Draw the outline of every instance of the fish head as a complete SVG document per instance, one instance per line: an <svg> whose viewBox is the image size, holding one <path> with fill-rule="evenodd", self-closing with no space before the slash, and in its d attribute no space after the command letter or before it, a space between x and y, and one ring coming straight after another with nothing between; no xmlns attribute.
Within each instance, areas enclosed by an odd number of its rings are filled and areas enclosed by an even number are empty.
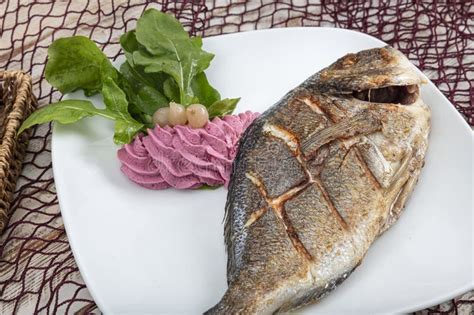
<svg viewBox="0 0 474 315"><path fill-rule="evenodd" d="M391 47L387 46L362 51L344 56L306 81L306 88L315 93L319 93L328 104L328 111L332 112L333 123L337 125L341 122L355 120L351 117L358 117L370 131L343 140L347 148L357 142L361 155L387 196L397 196L385 199L391 203L390 214L382 231L394 223L400 214L406 199L413 189L424 162L424 158L427 148L431 122L431 114L429 106L422 100L420 86L427 81L402 53ZM348 129L358 129L352 126Z"/></svg>
<svg viewBox="0 0 474 315"><path fill-rule="evenodd" d="M348 54L338 60L330 66L324 69L320 72L312 79L307 83L313 83L313 87L321 92L336 95L352 95L357 98L366 101L380 103L396 103L406 105L415 103L419 96L419 85L427 82L418 73L416 69L402 53L392 47L386 46L386 47L370 49L353 54Z"/></svg>

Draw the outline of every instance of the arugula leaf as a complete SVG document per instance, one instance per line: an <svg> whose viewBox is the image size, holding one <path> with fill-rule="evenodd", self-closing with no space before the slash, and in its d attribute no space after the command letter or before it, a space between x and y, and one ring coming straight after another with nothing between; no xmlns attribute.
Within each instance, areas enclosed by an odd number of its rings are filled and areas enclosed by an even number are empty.
<svg viewBox="0 0 474 315"><path fill-rule="evenodd" d="M134 120L128 112L128 104L124 93L116 84L112 78L107 78L103 84L102 93L104 97L105 109L97 109L90 101L82 100L67 100L58 102L39 109L34 112L24 121L19 130L18 135L26 129L34 125L54 121L64 124L69 124L74 123L84 118L96 115L101 116L108 119L115 120L115 126L114 143L121 144L129 143L132 139L144 126L144 125Z"/></svg>
<svg viewBox="0 0 474 315"><path fill-rule="evenodd" d="M197 97L199 103L207 107L211 106L216 101L220 100L220 96L219 92L210 85L204 72L201 72L195 76L191 83L191 88L193 92L193 95Z"/></svg>
<svg viewBox="0 0 474 315"><path fill-rule="evenodd" d="M117 78L117 72L103 52L89 39L83 36L74 36L72 37L59 39L53 42L48 49L48 61L46 66L45 75L48 82L62 93L66 93L74 91L82 88L87 96L93 95L101 90L104 79L108 77L115 79Z"/></svg>
<svg viewBox="0 0 474 315"><path fill-rule="evenodd" d="M189 36L177 19L171 15L159 11L155 9L147 9L137 21L136 33L136 37L139 43L146 47L149 52L155 55L159 55L166 51L171 52L175 50L175 42L180 41L189 41Z"/></svg>
<svg viewBox="0 0 474 315"><path fill-rule="evenodd" d="M144 113L151 115L159 108L168 106L169 104L168 99L155 89L146 85L142 85L138 91L137 96L142 109Z"/></svg>
<svg viewBox="0 0 474 315"><path fill-rule="evenodd" d="M18 132L19 135L25 130L35 125L52 121L56 121L63 124L68 124L76 122L86 117L89 117L95 115L100 115L110 119L110 116L103 110L95 108L90 101L82 100L64 100L41 108L32 113L22 124Z"/></svg>
<svg viewBox="0 0 474 315"><path fill-rule="evenodd" d="M137 69L132 67L126 62L119 68L125 82L121 81L122 88L126 94L129 101L131 103L141 112L151 115L159 108L166 106L168 106L168 99L153 86L153 77L147 77Z"/></svg>
<svg viewBox="0 0 474 315"><path fill-rule="evenodd" d="M202 48L203 42L202 43L202 38L199 36L194 36L196 37L191 37L190 40L197 48Z"/></svg>
<svg viewBox="0 0 474 315"><path fill-rule="evenodd" d="M211 119L217 116L222 116L227 115L232 113L240 99L241 98L237 98L231 99L227 98L225 99L219 100L215 102L209 107L208 108L209 118Z"/></svg>
<svg viewBox="0 0 474 315"><path fill-rule="evenodd" d="M144 126L143 124L138 122L132 117L128 111L128 104L125 93L121 90L111 78L107 78L104 83L102 91L104 102L106 106L106 111L110 112L116 121L115 127L114 142L118 144L122 144L129 143L132 139Z"/></svg>
<svg viewBox="0 0 474 315"><path fill-rule="evenodd" d="M179 102L180 101L180 97L179 88L173 78L171 78L171 77L164 81L163 86L163 90L166 97L171 101L175 102Z"/></svg>
<svg viewBox="0 0 474 315"><path fill-rule="evenodd" d="M215 186L211 186L206 184L203 184L203 185L195 189L198 190L215 190L221 187L222 185Z"/></svg>
<svg viewBox="0 0 474 315"><path fill-rule="evenodd" d="M207 52L201 49L202 43L200 39L190 39L187 33L175 18L162 12L149 8L137 22L136 37L138 43L144 46L147 50L139 49L133 52L132 56L134 64L143 66L146 73L160 72L164 72L170 75L176 82L179 88L180 96L180 103L184 105L189 105L193 100L193 92L191 88L191 83L194 76L208 68L214 55Z"/></svg>
<svg viewBox="0 0 474 315"><path fill-rule="evenodd" d="M145 126L135 121L133 124L128 121L122 120L117 120L115 124L114 131L114 143L122 145L125 144L130 143L133 139L136 134Z"/></svg>
<svg viewBox="0 0 474 315"><path fill-rule="evenodd" d="M143 67L134 64L132 56L133 52L140 49L145 50L143 46L139 44L137 40L136 41L135 31L129 31L121 36L120 40L122 48L124 52L127 59L128 67L133 70L134 80L148 85L156 89L160 92L163 92L162 86L164 81L170 77L167 74L162 72L158 73L146 73L143 71ZM126 74L122 68L121 69L122 74ZM126 78L130 81L130 76ZM127 72L131 70L126 69Z"/></svg>
<svg viewBox="0 0 474 315"><path fill-rule="evenodd" d="M136 38L135 31L133 30L122 34L120 38L120 43L123 50L128 63L132 66L134 66L133 62L132 53L140 48L141 45L138 42Z"/></svg>
<svg viewBox="0 0 474 315"><path fill-rule="evenodd" d="M142 67L137 65L133 66L126 61L120 68L120 72L127 78L134 88L136 88L141 85L144 84L154 88L158 91L163 94L163 90L162 86L165 80L171 77L167 74L162 72L158 73L145 73Z"/></svg>
<svg viewBox="0 0 474 315"><path fill-rule="evenodd" d="M104 83L102 90L103 99L106 107L106 109L125 120L127 119L128 109L128 104L125 93L121 90L111 78L107 78Z"/></svg>
<svg viewBox="0 0 474 315"><path fill-rule="evenodd" d="M119 86L126 95L127 96L127 100L129 103L128 110L131 114L135 114L142 113L141 109L137 106L135 105L134 101L136 96L135 91L135 89L131 84L123 75L119 75L118 84Z"/></svg>

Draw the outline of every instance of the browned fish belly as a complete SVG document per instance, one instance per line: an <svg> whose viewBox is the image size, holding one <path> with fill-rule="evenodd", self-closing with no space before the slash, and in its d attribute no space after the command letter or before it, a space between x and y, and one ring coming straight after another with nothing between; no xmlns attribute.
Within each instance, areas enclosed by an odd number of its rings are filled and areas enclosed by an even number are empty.
<svg viewBox="0 0 474 315"><path fill-rule="evenodd" d="M256 120L242 138L231 180L226 207L225 235L228 255L228 289L221 301L207 313L211 314L256 313L261 314L287 311L317 301L347 278L360 263L373 241L397 220L419 176L423 163L430 126L430 111L420 98L418 86L422 81L406 58L399 52L389 46L350 54L309 78Z"/></svg>

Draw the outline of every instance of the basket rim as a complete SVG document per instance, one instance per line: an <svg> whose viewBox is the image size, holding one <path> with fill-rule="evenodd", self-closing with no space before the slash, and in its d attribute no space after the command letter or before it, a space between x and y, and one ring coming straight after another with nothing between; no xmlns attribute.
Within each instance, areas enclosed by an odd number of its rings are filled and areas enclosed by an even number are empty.
<svg viewBox="0 0 474 315"><path fill-rule="evenodd" d="M37 106L37 101L32 90L32 81L31 76L22 71L10 71L0 70L0 84L2 88L0 92L1 101L6 100L2 106L2 114L3 118L0 127L1 132L0 145L0 233L5 229L11 211L10 206L11 201L15 188L17 179L21 172L23 159L31 132L31 128L18 136L18 130L25 119L34 111ZM11 86L10 95L7 101L5 91Z"/></svg>

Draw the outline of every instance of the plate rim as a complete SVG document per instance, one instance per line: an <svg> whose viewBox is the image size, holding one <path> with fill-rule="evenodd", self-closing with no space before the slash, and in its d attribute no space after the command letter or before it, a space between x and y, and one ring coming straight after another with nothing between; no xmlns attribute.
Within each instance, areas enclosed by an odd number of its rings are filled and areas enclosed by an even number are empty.
<svg viewBox="0 0 474 315"><path fill-rule="evenodd" d="M70 225L69 211L63 211L68 206L62 201L61 193L63 184L57 184L61 181L54 178L59 208L72 254L87 288L99 310L106 314L112 313L95 289L91 284L87 268L83 265L79 254L76 250L75 242L74 238L69 237ZM283 32L293 32L322 30L346 33L350 33L369 38L376 41L381 45L390 45L375 37L365 33L354 30L330 27L299 26L297 27L288 27L251 30L226 34L220 34L203 37L204 42L218 38L227 37L237 37L246 36L250 33ZM454 291L444 295L435 297L424 303L403 307L396 310L396 312L406 313L415 311L444 302L463 293L474 289L474 278L469 281L463 286ZM438 94L437 97L441 97L452 106L448 109L455 112L458 116L458 120L461 120L465 130L471 135L471 147L474 140L474 132L461 114L456 109L452 103L424 73L419 68L415 66L416 70L426 79L428 84L435 89ZM51 141L51 155L53 174L58 174L59 172L57 161L58 150L55 144L58 133L56 131L56 123L53 122ZM123 52L113 60L109 58L115 67L124 57ZM60 99L68 99L70 94L65 94Z"/></svg>

